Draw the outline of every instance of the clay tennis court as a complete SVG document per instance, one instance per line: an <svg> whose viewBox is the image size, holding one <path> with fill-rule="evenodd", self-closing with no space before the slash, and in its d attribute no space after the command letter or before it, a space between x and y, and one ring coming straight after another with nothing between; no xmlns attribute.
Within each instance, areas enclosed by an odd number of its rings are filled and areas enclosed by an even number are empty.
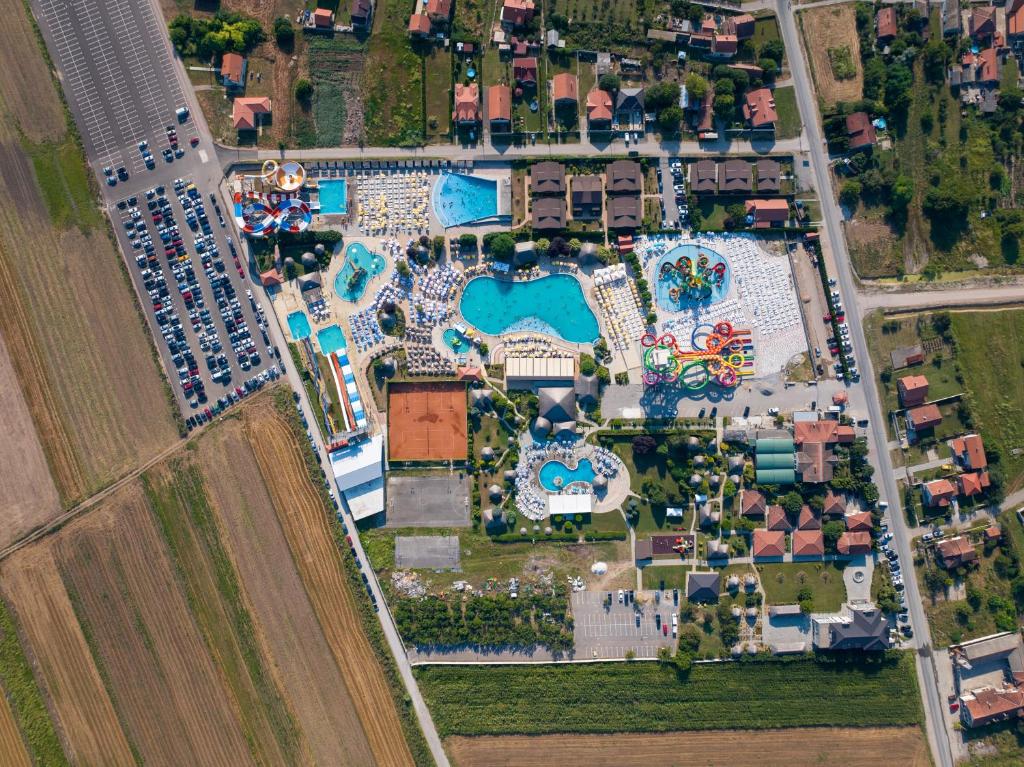
<svg viewBox="0 0 1024 767"><path fill-rule="evenodd" d="M391 383L388 388L389 459L399 461L434 461L461 460L467 458L467 406L465 385L459 382L411 383Z"/></svg>

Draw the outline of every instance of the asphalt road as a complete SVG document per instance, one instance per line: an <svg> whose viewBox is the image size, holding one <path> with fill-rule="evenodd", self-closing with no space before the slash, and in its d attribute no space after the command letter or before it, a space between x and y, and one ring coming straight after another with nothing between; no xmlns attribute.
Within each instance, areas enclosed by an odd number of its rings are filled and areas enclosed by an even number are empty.
<svg viewBox="0 0 1024 767"><path fill-rule="evenodd" d="M777 0L776 8L783 40L789 56L798 104L805 129L826 230L836 266L836 276L848 308L854 308L858 299L840 213L829 178L829 167L814 98L814 91L792 11L788 0ZM904 565L911 568L913 559L900 495L894 478L884 427L884 418L861 322L861 311L848 311L847 316L854 349L862 375L862 380L851 388L861 388L873 427L870 431L870 458L882 498L890 503L890 524L897 550ZM946 711L936 678L937 674L928 625L916 579L909 578L905 580L907 601L915 634L915 644L918 654L917 670L926 717L927 730L934 759L938 767L952 767L953 761L946 725Z"/></svg>

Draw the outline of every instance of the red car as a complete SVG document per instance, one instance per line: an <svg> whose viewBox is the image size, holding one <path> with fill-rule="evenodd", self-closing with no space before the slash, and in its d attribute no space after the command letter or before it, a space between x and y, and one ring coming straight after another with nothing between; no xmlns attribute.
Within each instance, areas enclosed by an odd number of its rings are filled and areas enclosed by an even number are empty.
<svg viewBox="0 0 1024 767"><path fill-rule="evenodd" d="M667 637L668 635L668 625L664 621L662 625L663 635Z"/></svg>
<svg viewBox="0 0 1024 767"><path fill-rule="evenodd" d="M832 321L832 315L830 314L827 314L823 315L823 320L826 324Z"/></svg>
<svg viewBox="0 0 1024 767"><path fill-rule="evenodd" d="M194 147L198 145L199 143L199 136L195 136L190 139L190 145Z"/></svg>

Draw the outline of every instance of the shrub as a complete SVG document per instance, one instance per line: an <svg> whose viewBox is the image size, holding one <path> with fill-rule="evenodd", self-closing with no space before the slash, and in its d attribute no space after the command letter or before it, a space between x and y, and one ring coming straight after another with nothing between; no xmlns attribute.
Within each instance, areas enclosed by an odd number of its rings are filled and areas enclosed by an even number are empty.
<svg viewBox="0 0 1024 767"><path fill-rule="evenodd" d="M294 44L295 33L294 28L288 18L284 17L277 17L273 24L273 30L277 46L284 51L290 51Z"/></svg>
<svg viewBox="0 0 1024 767"><path fill-rule="evenodd" d="M312 97L314 89L312 83L307 79L301 78L294 84L294 94L297 101L304 104L308 104Z"/></svg>

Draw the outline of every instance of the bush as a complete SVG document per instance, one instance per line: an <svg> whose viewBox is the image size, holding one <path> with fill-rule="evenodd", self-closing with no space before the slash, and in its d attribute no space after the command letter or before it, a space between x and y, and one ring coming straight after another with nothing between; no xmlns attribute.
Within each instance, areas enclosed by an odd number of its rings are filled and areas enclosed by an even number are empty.
<svg viewBox="0 0 1024 767"><path fill-rule="evenodd" d="M621 85L621 82L619 76L613 73L605 73L599 80L599 88L610 93L614 93L618 91Z"/></svg>
<svg viewBox="0 0 1024 767"><path fill-rule="evenodd" d="M579 362L580 374L586 376L590 376L596 374L597 366L595 359L590 355L585 353L581 353Z"/></svg>
<svg viewBox="0 0 1024 767"><path fill-rule="evenodd" d="M186 56L194 55L201 59L207 60L221 55L226 52L248 53L265 39L265 34L258 20L239 13L221 11L211 18L195 18L183 14L176 17L170 24L170 35L172 43L181 55Z"/></svg>
<svg viewBox="0 0 1024 767"><path fill-rule="evenodd" d="M273 29L276 43L279 48L284 51L291 51L293 47L295 35L294 28L288 18L284 17L279 17L274 20Z"/></svg>
<svg viewBox="0 0 1024 767"><path fill-rule="evenodd" d="M496 259L500 261L510 262L514 255L515 247L516 243L512 236L506 233L501 233L492 239L489 244L491 255Z"/></svg>
<svg viewBox="0 0 1024 767"><path fill-rule="evenodd" d="M294 84L294 94L297 101L304 104L308 104L312 98L313 92L313 84L307 79L301 78Z"/></svg>

